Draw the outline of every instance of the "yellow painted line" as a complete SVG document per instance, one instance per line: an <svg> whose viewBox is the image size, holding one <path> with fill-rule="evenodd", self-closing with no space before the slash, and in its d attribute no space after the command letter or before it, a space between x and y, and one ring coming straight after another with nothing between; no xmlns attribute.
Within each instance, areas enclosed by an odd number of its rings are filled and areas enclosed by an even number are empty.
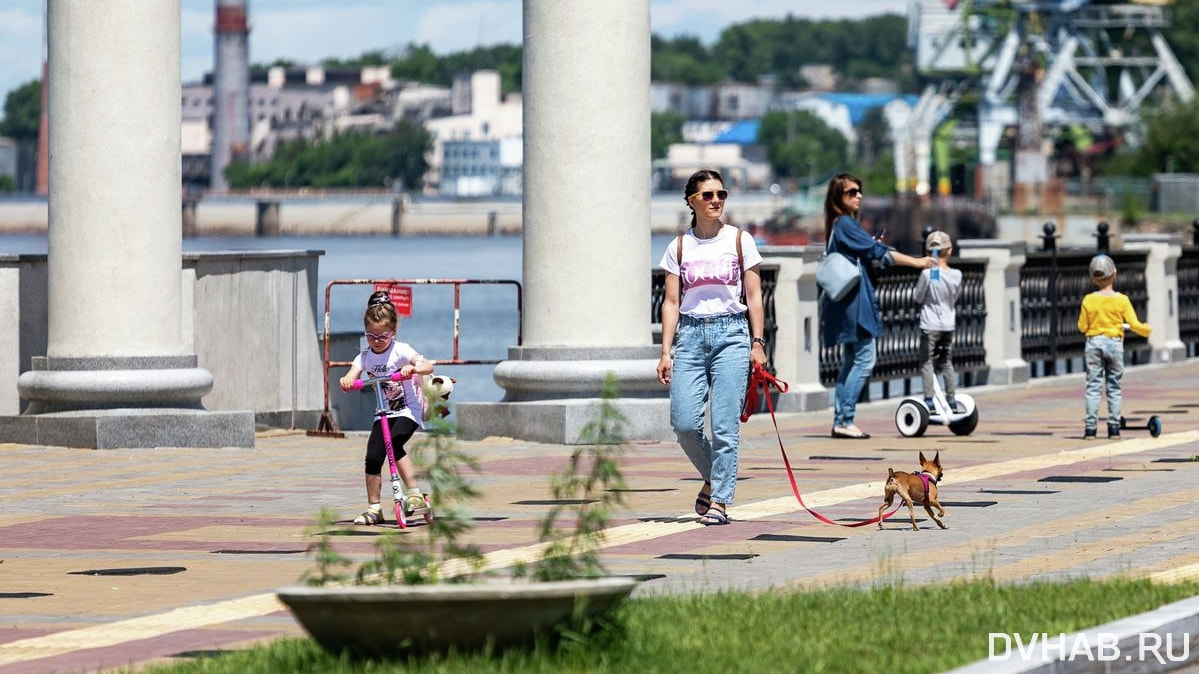
<svg viewBox="0 0 1199 674"><path fill-rule="evenodd" d="M202 605L185 607L158 614L151 615L0 644L0 665L55 656L76 651L107 647L138 640L147 639L187 629L194 629L266 615L286 609L272 593Z"/></svg>
<svg viewBox="0 0 1199 674"><path fill-rule="evenodd" d="M1194 581L1199 580L1199 563L1193 563L1171 569L1147 574L1143 576L1154 582L1165 583L1175 583L1185 581Z"/></svg>
<svg viewBox="0 0 1199 674"><path fill-rule="evenodd" d="M168 612L0 644L0 665L47 657L154 637L186 629L194 629L266 615L284 608L272 592L218 603L180 608ZM983 480L1004 475L1169 447L1199 440L1199 430L1147 438L1105 443L1091 447L968 467L954 471L954 484ZM689 511L674 522L646 522L615 527L605 532L604 548L678 533L701 526ZM883 482L875 481L816 492L805 497L811 507L827 506L847 501L879 496ZM737 507L736 514L739 520L758 519L796 512L799 508L792 495ZM517 563L535 561L546 545L538 543L517 548L495 551L484 556L484 570L505 568ZM456 561L443 567L443 573L466 568ZM1122 505L1120 511L1130 513L1136 509ZM945 551L938 551L936 558L943 562ZM1020 543L1027 543L1028 535L1019 535ZM909 558L904 556L903 564L908 567Z"/></svg>

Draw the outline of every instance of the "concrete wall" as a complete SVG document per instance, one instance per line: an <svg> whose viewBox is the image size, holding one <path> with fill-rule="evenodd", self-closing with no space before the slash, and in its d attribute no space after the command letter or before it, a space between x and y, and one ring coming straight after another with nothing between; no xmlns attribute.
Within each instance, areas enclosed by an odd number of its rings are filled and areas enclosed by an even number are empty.
<svg viewBox="0 0 1199 674"><path fill-rule="evenodd" d="M232 253L187 253L182 260L183 337L193 343L199 366L213 373L214 389L201 400L208 411L254 410L258 424L276 427L315 428L323 407L323 368L317 326L317 273L320 251L248 251ZM20 373L29 370L32 357L46 355L47 333L47 267L45 255L0 256L0 309L19 330L0 330L0 415L19 415L27 405L17 394L16 380Z"/></svg>

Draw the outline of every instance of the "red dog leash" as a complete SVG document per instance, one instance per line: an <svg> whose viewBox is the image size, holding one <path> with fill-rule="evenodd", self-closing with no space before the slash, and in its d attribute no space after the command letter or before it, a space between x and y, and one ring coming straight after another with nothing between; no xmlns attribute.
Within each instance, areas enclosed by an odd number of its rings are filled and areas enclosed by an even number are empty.
<svg viewBox="0 0 1199 674"><path fill-rule="evenodd" d="M773 422L780 450L790 484L798 503L815 518L827 524L848 527L858 527L879 522L880 518L876 516L870 519L850 524L836 522L812 510L804 503L796 482L778 427L770 391L772 386L780 393L787 393L789 385L768 372L757 362L753 361L744 405L741 417L741 422L746 422L758 407L759 395L758 389L761 388L761 395L765 400ZM897 511L900 506L896 505L892 511L883 515L882 519L887 519Z"/></svg>

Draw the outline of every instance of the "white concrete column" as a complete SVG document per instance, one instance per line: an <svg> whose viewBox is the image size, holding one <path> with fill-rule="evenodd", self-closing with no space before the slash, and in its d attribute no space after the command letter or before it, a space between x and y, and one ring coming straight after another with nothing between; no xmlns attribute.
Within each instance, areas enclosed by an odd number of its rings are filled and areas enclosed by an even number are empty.
<svg viewBox="0 0 1199 674"><path fill-rule="evenodd" d="M959 255L964 259L986 259L986 269L983 284L983 295L987 300L984 337L987 371L981 383L990 384L1010 384L1027 382L1030 376L1028 363L1023 359L1021 345L1022 325L1020 283L1020 272L1026 258L1024 242L1015 241L983 240L958 240Z"/></svg>
<svg viewBox="0 0 1199 674"><path fill-rule="evenodd" d="M18 377L18 391L30 403L23 418L1 425L17 442L96 447L212 446L253 446L253 413L204 413L200 399L213 388L212 374L198 366L193 346L184 340L182 312L180 0L49 0L47 8L49 165L48 334L46 356L32 358L32 369Z"/></svg>
<svg viewBox="0 0 1199 674"><path fill-rule="evenodd" d="M768 246L760 249L763 255L763 265L778 265L774 297L776 332L773 338L774 344L773 363L777 376L789 385L788 392L779 396L774 408L781 412L792 412L828 409L830 392L820 382L820 335L818 289L815 278L815 271L824 246Z"/></svg>
<svg viewBox="0 0 1199 674"><path fill-rule="evenodd" d="M48 246L49 254L49 337L47 357L177 356L187 353L181 338L180 289L181 252L180 77L180 0L111 0L101 3L84 0L51 0L48 4L50 177Z"/></svg>
<svg viewBox="0 0 1199 674"><path fill-rule="evenodd" d="M1181 340L1179 327L1177 262L1181 255L1182 237L1175 234L1127 234L1122 237L1125 249L1130 251L1143 250L1147 252L1145 271L1146 289L1148 297L1146 315L1138 317L1153 329L1148 338L1151 349L1151 357L1154 362L1167 362L1186 358L1186 344Z"/></svg>
<svg viewBox="0 0 1199 674"><path fill-rule="evenodd" d="M650 222L650 0L526 0L523 4L524 56L523 85L524 159L523 246L523 346L510 348L508 359L496 367L494 377L506 394L501 404L458 405L459 436L467 439L500 434L545 442L577 443L581 427L595 416L597 398L607 373L616 375L629 438L674 439L669 428L667 390L657 382L655 368L660 349L652 345L650 313Z"/></svg>
<svg viewBox="0 0 1199 674"><path fill-rule="evenodd" d="M643 346L652 343L646 310L649 305L650 183L649 125L650 111L649 0L570 0L525 0L524 11L523 121L524 125L524 338L528 346Z"/></svg>

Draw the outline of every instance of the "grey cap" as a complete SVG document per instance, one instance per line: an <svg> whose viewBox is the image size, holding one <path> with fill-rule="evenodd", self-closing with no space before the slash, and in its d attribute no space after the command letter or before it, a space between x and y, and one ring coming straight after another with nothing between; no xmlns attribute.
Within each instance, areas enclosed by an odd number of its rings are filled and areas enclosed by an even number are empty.
<svg viewBox="0 0 1199 674"><path fill-rule="evenodd" d="M1114 261L1107 255L1100 254L1092 258L1089 267L1089 271L1092 278L1099 279L1108 279L1116 273L1116 267Z"/></svg>
<svg viewBox="0 0 1199 674"><path fill-rule="evenodd" d="M925 250L941 250L951 248L952 244L949 235L942 231L938 230L930 233L926 239Z"/></svg>

